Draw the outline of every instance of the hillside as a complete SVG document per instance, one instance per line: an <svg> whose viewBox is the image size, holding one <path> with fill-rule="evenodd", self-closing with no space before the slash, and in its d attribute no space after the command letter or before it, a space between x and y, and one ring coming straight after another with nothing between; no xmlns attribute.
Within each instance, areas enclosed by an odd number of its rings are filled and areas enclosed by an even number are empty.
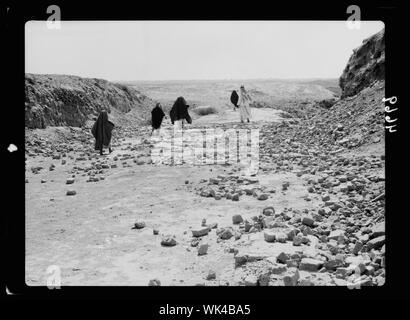
<svg viewBox="0 0 410 320"><path fill-rule="evenodd" d="M378 33L363 41L362 45L354 50L339 80L339 84L342 90L342 98L355 95L365 88L372 84L374 82L380 80L384 80L385 76L385 34L384 29Z"/></svg>
<svg viewBox="0 0 410 320"><path fill-rule="evenodd" d="M124 116L128 114L127 118L133 118L138 121L142 121L147 120L154 102L150 99L133 88L128 87L120 84L116 84L102 79L88 78L82 78L77 76L57 75L26 74L25 81L26 98L25 99L25 119L26 127L31 128L44 128L48 126L67 126L80 127L97 115L102 108L108 109L114 119L123 120Z"/></svg>
<svg viewBox="0 0 410 320"><path fill-rule="evenodd" d="M384 30L363 41L362 45L354 50L339 80L341 94L339 99L326 99L316 103L307 102L303 103L296 102L284 104L278 108L287 112L287 117L293 119L301 129L294 130L297 139L301 139L308 144L334 145L343 148L353 149L362 146L379 145L376 149L383 154L384 138L384 104L382 100L385 94L384 67Z"/></svg>

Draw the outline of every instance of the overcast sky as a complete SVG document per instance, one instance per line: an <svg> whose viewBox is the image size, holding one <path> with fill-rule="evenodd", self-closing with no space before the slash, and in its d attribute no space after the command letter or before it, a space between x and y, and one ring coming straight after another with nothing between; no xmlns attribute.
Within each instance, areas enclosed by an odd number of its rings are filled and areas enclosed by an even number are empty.
<svg viewBox="0 0 410 320"><path fill-rule="evenodd" d="M180 21L126 21L122 22L106 21L61 21L61 29L48 29L44 21L26 22L25 63L27 73L66 74L113 80L163 80L186 79L244 79L267 78L339 78L353 49L360 45L364 39L383 29L383 22L361 22L361 29L349 29L344 21L333 22L321 21Z"/></svg>

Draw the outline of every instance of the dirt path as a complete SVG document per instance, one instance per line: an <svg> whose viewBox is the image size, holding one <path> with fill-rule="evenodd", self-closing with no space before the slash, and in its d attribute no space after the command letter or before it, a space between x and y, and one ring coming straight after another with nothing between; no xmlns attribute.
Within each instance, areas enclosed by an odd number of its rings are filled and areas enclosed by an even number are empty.
<svg viewBox="0 0 410 320"><path fill-rule="evenodd" d="M118 138L112 154L101 156L90 150L90 143L85 139L89 152L79 145L60 158L28 155L26 162L26 284L43 286L47 284L47 268L54 265L61 269L61 286L98 285L145 286L153 279L159 279L162 285L262 285L263 272L269 271L269 285L283 285L286 281L324 285L347 285L350 269L343 267L335 273L336 266L366 266L366 276L376 274L373 281L382 284L384 277L378 252L372 263L366 251L358 255L351 253L358 240L367 242L369 235L376 237L378 248L384 241L384 227L377 224L381 217L376 206L364 201L375 196L370 188L365 194L347 193L348 189L364 183L379 189L380 183L364 182L364 175L378 182L384 166L374 155L358 166L354 162L347 171L355 185L348 181L337 161L330 155L311 158L314 164L322 163L324 168L311 171L312 166L305 162L304 146L298 149L301 153L293 152L295 143L289 140L271 150L267 144L277 136L264 124L282 121L276 109L253 109L253 121L249 124L238 124L239 112L230 110L216 115L207 115L195 120L191 128L261 128L265 145L261 153L261 170L247 180L242 176L241 165L150 165L150 153L155 140L149 138L149 128L131 128ZM233 216L238 214L256 227L261 216L263 223L273 223L266 228L267 232L289 232L287 241L266 242L264 230L246 231L246 224L233 224ZM193 228L200 228L204 218L207 225L218 225L199 239L199 244L194 245ZM220 199L200 195L210 184L226 194ZM178 244L170 247L160 245L163 236L173 236ZM233 235L228 239L221 239L219 231L230 227ZM209 244L207 255L198 255L198 247L202 244ZM350 237L335 237L330 233L348 230ZM316 266L324 264L321 258L328 262L325 272L317 272ZM336 251L345 252L343 264L337 262ZM270 206L276 210L270 215L262 215L263 209ZM137 221L146 223L143 229L131 229ZM211 184L210 178L224 181L218 187ZM238 202L224 196L233 194L239 192ZM300 219L312 215L312 224ZM369 278L357 278L360 283L369 283ZM278 263L277 258L286 255L286 262ZM75 178L74 184L65 184L69 177ZM67 190L76 190L76 195L66 195ZM259 193L259 189L267 198L258 200ZM353 154L349 157L353 163L358 156ZM306 242L294 244L297 237ZM215 277L208 278L210 271L215 272ZM32 170L40 165L43 170ZM332 158L332 167L326 166ZM314 148L308 152L320 152ZM168 120L163 126L169 128ZM246 265L237 266L245 260Z"/></svg>
<svg viewBox="0 0 410 320"><path fill-rule="evenodd" d="M229 108L218 114L213 114L204 116L197 119L195 123L198 125L216 124L227 123L232 123L232 124L240 122L240 116L239 109L234 111L233 108ZM280 113L278 110L261 108L252 108L252 114L251 112L253 122L277 122L281 121Z"/></svg>
<svg viewBox="0 0 410 320"><path fill-rule="evenodd" d="M150 279L158 278L163 285L192 285L205 283L218 285L227 282L235 284L235 272L233 255L228 248L241 245L233 238L219 243L214 230L201 241L209 244L208 255L197 256L197 248L191 246L192 235L190 228L199 227L204 217L209 224L214 222L221 226L232 226L232 215L240 212L245 219L259 214L268 203L280 208L289 205L291 200L284 194L267 201L259 201L250 196L237 202L225 199L217 200L198 196L193 189L202 180L231 172L232 167L215 165L203 166L171 166L137 165L129 161L133 166L110 169L103 180L96 182L86 182L88 175L76 176L74 185L65 184L74 166L86 167L90 161L70 159L62 166L59 160L41 157L27 160L27 167L55 164L54 171L43 170L39 175L27 171L26 199L26 282L30 285L45 285L47 276L46 270L52 264L61 268L62 285L147 285ZM205 116L194 123L200 126L211 126L222 123L237 123L238 111L228 111L221 117L214 115ZM258 177L262 186L280 186L282 179L294 180L295 198L302 195L302 188L297 192L302 180L293 175L283 176L265 176ZM113 153L103 157L109 162L125 154L131 154L130 150L139 146L141 138L123 140ZM253 114L256 121L276 121L280 119L276 110L255 109ZM162 234L174 235L178 243L175 247L163 247L160 243ZM147 225L143 230L130 229L136 220L144 221ZM218 275L214 281L204 281L205 277L211 268ZM77 191L75 196L66 196L68 188ZM245 244L264 239L241 239ZM154 228L159 230L159 235L152 234Z"/></svg>

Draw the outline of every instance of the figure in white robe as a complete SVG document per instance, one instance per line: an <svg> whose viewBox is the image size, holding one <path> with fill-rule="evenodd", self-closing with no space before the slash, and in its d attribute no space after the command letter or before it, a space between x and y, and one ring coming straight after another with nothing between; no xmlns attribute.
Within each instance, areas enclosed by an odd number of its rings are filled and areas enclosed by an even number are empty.
<svg viewBox="0 0 410 320"><path fill-rule="evenodd" d="M247 122L249 122L251 118L251 109L250 104L252 100L250 96L246 91L244 87L245 86L241 86L240 91L240 96L238 104L240 110L240 114L241 122L243 123L246 118Z"/></svg>

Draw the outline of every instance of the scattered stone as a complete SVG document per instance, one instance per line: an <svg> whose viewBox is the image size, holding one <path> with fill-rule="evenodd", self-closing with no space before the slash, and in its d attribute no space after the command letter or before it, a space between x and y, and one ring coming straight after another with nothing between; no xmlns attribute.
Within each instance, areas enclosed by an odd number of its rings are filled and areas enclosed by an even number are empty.
<svg viewBox="0 0 410 320"><path fill-rule="evenodd" d="M338 229L340 230L335 230L329 233L331 234L328 235L328 239L331 240L338 240L340 236L344 236L346 231Z"/></svg>
<svg viewBox="0 0 410 320"><path fill-rule="evenodd" d="M202 190L200 194L203 197L214 197L215 195L215 190L214 190L211 188L206 188Z"/></svg>
<svg viewBox="0 0 410 320"><path fill-rule="evenodd" d="M290 259L290 255L285 253L286 252L281 252L277 257L277 262L284 264L286 263L286 261Z"/></svg>
<svg viewBox="0 0 410 320"><path fill-rule="evenodd" d="M296 235L293 239L293 244L294 246L298 246L302 245L303 241L303 237L300 235Z"/></svg>
<svg viewBox="0 0 410 320"><path fill-rule="evenodd" d="M286 266L282 264L275 264L271 267L270 268L270 272L273 274L278 275L283 273L287 271L287 266Z"/></svg>
<svg viewBox="0 0 410 320"><path fill-rule="evenodd" d="M298 282L299 278L300 280L300 275L298 269L296 269L294 273L291 275L286 275L283 279L284 285L287 286L296 286Z"/></svg>
<svg viewBox="0 0 410 320"><path fill-rule="evenodd" d="M174 246L178 243L177 242L173 236L164 236L161 241L161 245L164 246Z"/></svg>
<svg viewBox="0 0 410 320"><path fill-rule="evenodd" d="M226 240L230 239L233 235L233 230L230 228L224 228L222 232L218 235L220 239Z"/></svg>
<svg viewBox="0 0 410 320"><path fill-rule="evenodd" d="M257 286L258 282L258 278L254 275L248 275L244 280L244 285L247 286Z"/></svg>
<svg viewBox="0 0 410 320"><path fill-rule="evenodd" d="M248 256L246 255L236 254L234 258L235 262L235 267L238 267L244 264L248 261Z"/></svg>
<svg viewBox="0 0 410 320"><path fill-rule="evenodd" d="M286 242L288 237L287 236L284 232L280 232L280 231L275 234L275 239L277 242L284 243Z"/></svg>
<svg viewBox="0 0 410 320"><path fill-rule="evenodd" d="M134 223L134 225L133 229L141 229L145 228L146 224L144 223L146 222L138 221Z"/></svg>
<svg viewBox="0 0 410 320"><path fill-rule="evenodd" d="M385 234L385 222L382 222L375 225L371 228L371 233L370 238L375 238L386 235Z"/></svg>
<svg viewBox="0 0 410 320"><path fill-rule="evenodd" d="M259 194L257 198L259 200L263 200L261 201L266 200L269 198L269 195L265 193L260 193L262 194Z"/></svg>
<svg viewBox="0 0 410 320"><path fill-rule="evenodd" d="M203 255L207 254L208 249L209 245L207 244L201 244L198 248L198 255L201 256L199 255Z"/></svg>
<svg viewBox="0 0 410 320"><path fill-rule="evenodd" d="M267 207L263 209L263 214L267 216L272 216L276 213L275 212L274 208L270 206L271 207Z"/></svg>
<svg viewBox="0 0 410 320"><path fill-rule="evenodd" d="M378 249L384 245L385 241L385 236L380 236L378 237L368 241L366 244L366 246L370 249L368 250L374 249Z"/></svg>
<svg viewBox="0 0 410 320"><path fill-rule="evenodd" d="M215 222L208 225L209 230L210 229L216 229L218 225L219 224Z"/></svg>
<svg viewBox="0 0 410 320"><path fill-rule="evenodd" d="M357 242L356 240L356 242L353 249L353 254L357 255L363 247L363 243L362 242L358 240Z"/></svg>
<svg viewBox="0 0 410 320"><path fill-rule="evenodd" d="M314 225L314 221L312 217L308 216L304 216L302 219L302 224L312 227Z"/></svg>
<svg viewBox="0 0 410 320"><path fill-rule="evenodd" d="M237 214L233 216L232 219L233 224L238 224L244 221L243 220L243 219L241 215Z"/></svg>
<svg viewBox="0 0 410 320"><path fill-rule="evenodd" d="M152 279L150 280L149 281L148 286L161 286L161 284L160 280L156 279Z"/></svg>
<svg viewBox="0 0 410 320"><path fill-rule="evenodd" d="M252 225L249 221L245 220L244 229L245 232L249 232L252 226Z"/></svg>
<svg viewBox="0 0 410 320"><path fill-rule="evenodd" d="M289 241L293 241L298 232L299 231L297 231L294 229L289 229L287 232L287 237Z"/></svg>
<svg viewBox="0 0 410 320"><path fill-rule="evenodd" d="M325 202L330 200L330 196L329 195L326 195L322 196L322 201L324 201Z"/></svg>
<svg viewBox="0 0 410 320"><path fill-rule="evenodd" d="M262 219L262 222L263 228L272 228L274 226L275 222L275 218L272 216L267 216Z"/></svg>
<svg viewBox="0 0 410 320"><path fill-rule="evenodd" d="M202 227L200 228L192 229L191 232L192 230L192 235L195 237L200 237L204 236L208 234L210 230L209 227Z"/></svg>
<svg viewBox="0 0 410 320"><path fill-rule="evenodd" d="M67 196L71 196L76 195L76 191L74 190L68 190L66 193Z"/></svg>
<svg viewBox="0 0 410 320"><path fill-rule="evenodd" d="M270 273L262 273L264 274L260 274L258 278L257 284L259 284L259 286L268 286L270 281Z"/></svg>
<svg viewBox="0 0 410 320"><path fill-rule="evenodd" d="M333 271L337 269L338 268L343 266L343 261L340 261L342 260L332 258L324 263L324 268L325 266L326 270L331 270Z"/></svg>
<svg viewBox="0 0 410 320"><path fill-rule="evenodd" d="M303 270L313 272L318 271L324 264L324 262L320 260L309 258L303 258L300 263L299 268L301 270Z"/></svg>
<svg viewBox="0 0 410 320"><path fill-rule="evenodd" d="M201 240L198 238L194 238L193 240L192 238L191 245L193 247L199 246L197 245L199 244Z"/></svg>
<svg viewBox="0 0 410 320"><path fill-rule="evenodd" d="M264 238L266 242L275 242L276 236L276 232L269 230L265 231L264 232Z"/></svg>
<svg viewBox="0 0 410 320"><path fill-rule="evenodd" d="M210 269L206 277L206 280L212 280L216 279L216 275L215 271L211 270Z"/></svg>
<svg viewBox="0 0 410 320"><path fill-rule="evenodd" d="M239 201L239 195L240 194L236 193L232 195L231 200L234 201Z"/></svg>

